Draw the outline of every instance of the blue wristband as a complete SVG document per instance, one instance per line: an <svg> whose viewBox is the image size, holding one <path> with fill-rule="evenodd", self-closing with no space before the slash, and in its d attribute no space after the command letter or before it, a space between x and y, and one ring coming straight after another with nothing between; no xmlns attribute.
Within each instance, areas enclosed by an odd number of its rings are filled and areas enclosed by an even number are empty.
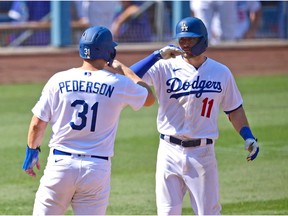
<svg viewBox="0 0 288 216"><path fill-rule="evenodd" d="M27 170L33 168L33 167L36 163L38 160L38 155L41 150L40 151L40 147L39 147L35 149L29 148L29 147L27 144L26 150L26 154L25 159L23 163L22 168L23 170Z"/></svg>
<svg viewBox="0 0 288 216"><path fill-rule="evenodd" d="M255 138L252 133L249 127L244 126L244 127L241 128L240 132L239 132L243 139L246 140L250 138L252 139L256 139Z"/></svg>

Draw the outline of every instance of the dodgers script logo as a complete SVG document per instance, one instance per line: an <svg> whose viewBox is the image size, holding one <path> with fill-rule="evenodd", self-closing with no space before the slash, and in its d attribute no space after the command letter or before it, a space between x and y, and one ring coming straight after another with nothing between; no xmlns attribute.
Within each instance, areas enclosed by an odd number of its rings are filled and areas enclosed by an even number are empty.
<svg viewBox="0 0 288 216"><path fill-rule="evenodd" d="M174 93L172 94L171 94L170 98L173 98L178 99L179 97L186 96L191 94L195 94L195 95L198 99L204 93L221 93L222 91L221 82L202 80L200 80L200 76L197 76L196 80L195 80L191 83L187 81L184 82L180 79L176 77L167 80L166 84L169 88L167 89L167 93Z"/></svg>

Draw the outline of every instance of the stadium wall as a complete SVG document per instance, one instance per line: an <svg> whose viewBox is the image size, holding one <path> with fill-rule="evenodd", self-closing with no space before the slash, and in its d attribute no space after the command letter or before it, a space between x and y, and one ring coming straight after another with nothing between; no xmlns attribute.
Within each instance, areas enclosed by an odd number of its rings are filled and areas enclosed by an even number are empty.
<svg viewBox="0 0 288 216"><path fill-rule="evenodd" d="M79 56L77 47L62 48L46 47L26 47L24 48L4 48L0 50L0 84L27 83L39 83L46 82L54 73L74 67L79 67L83 61ZM229 44L222 44L218 46L209 47L206 53L207 56L215 59L227 65L231 70L235 76L261 74L265 75L272 74L288 74L288 42L279 40L262 40L254 41L248 41ZM117 47L117 59L130 66L135 62L152 53L153 51L162 47L167 44L159 43L152 43L150 44L122 44Z"/></svg>

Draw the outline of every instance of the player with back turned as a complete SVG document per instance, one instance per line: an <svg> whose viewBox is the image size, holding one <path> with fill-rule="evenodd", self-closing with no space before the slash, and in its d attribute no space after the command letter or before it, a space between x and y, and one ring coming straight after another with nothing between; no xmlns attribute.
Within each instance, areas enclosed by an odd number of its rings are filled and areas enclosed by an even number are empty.
<svg viewBox="0 0 288 216"><path fill-rule="evenodd" d="M207 29L200 19L193 17L188 17L181 20L176 26L176 37L180 46L186 54L167 60L159 60L159 50L129 67L149 85L153 85L159 102L157 121L157 128L160 134L160 140L157 157L156 178L156 199L158 215L181 215L183 198L186 192L189 192L191 206L196 215L220 215L221 207L219 200L219 189L217 163L214 148L215 142L218 137L218 130L217 121L220 108L225 112L235 129L244 139L245 148L249 151L248 161L255 159L259 151L259 147L256 140L251 131L244 109L242 105L243 101L232 74L228 67L208 57L204 53L208 45Z"/></svg>
<svg viewBox="0 0 288 216"><path fill-rule="evenodd" d="M39 149L44 136L46 127L50 122L52 132L49 143L50 151L47 164L36 195L34 204L33 215L63 215L71 203L74 214L93 215L106 213L110 191L111 159L114 153L114 142L120 114L124 107L131 106L135 111L144 106L151 106L155 100L153 93L148 85L123 64L114 59L116 55L116 44L112 39L112 34L106 27L96 26L87 29L81 36L79 50L83 63L81 67L59 72L50 78L43 89L41 97L32 110L33 114L28 133L28 143L23 168L28 175L35 176L34 165L40 170L40 165L38 157ZM160 50L166 56L180 54L179 49L167 47Z"/></svg>

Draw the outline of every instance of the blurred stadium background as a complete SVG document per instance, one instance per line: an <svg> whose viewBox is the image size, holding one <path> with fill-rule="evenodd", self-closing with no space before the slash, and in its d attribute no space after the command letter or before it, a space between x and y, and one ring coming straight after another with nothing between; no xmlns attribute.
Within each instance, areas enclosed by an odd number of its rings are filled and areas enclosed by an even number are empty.
<svg viewBox="0 0 288 216"><path fill-rule="evenodd" d="M260 137L263 151L259 158L259 162L247 168L241 159L235 161L235 155L240 157L242 153L238 152L234 155L235 147L231 143L237 142L233 133L224 126L220 128L224 134L225 139L219 142L219 163L224 187L222 189L225 213L230 214L287 214L287 173L285 169L287 156L286 133L287 126L286 121L287 106L285 102L287 94L288 56L288 1L262 1L262 14L259 28L254 39L244 40L210 46L207 52L208 56L227 65L235 75L260 75L253 78L237 79L247 103L252 123ZM19 171L24 153L18 146L25 145L26 127L31 114L30 110L37 99L43 85L55 72L78 66L82 63L78 53L78 42L82 32L89 26L80 22L75 17L75 1L31 1L34 5L36 20L17 22L13 21L8 15L10 9L13 2L0 0L0 75L2 122L1 132L2 144L1 157L3 162L0 194L9 194L9 196L0 196L0 214L31 214L31 208L37 184ZM111 198L110 214L119 214L151 212L155 215L154 206L153 180L154 172L152 168L155 160L150 160L147 166L147 158L154 157L156 146L147 145L147 152L143 151L143 145L137 145L141 154L135 153L134 143L157 143L158 135L154 127L151 127L156 111L146 110L139 114L127 112L120 122L123 126L119 130L117 142L127 144L127 139L133 146L133 151L128 150L127 145L117 145L113 181L114 187ZM189 1L144 1L139 14L146 13L152 25L152 38L151 42L133 41L122 41L117 48L117 58L128 66L166 44L173 38L175 23L182 18L190 15ZM150 125L143 131L140 126L139 132L133 133L126 133L129 128L133 128L134 115L136 128L139 123ZM135 194L141 195L139 199L135 199L135 204L129 205ZM131 190L131 185L137 188L138 182L147 184L139 186L139 190ZM246 184L247 174L254 179L250 184ZM138 32L137 40L144 32ZM230 166L232 159L236 168ZM137 172L131 172L135 165ZM143 173L142 166L146 172L143 179ZM42 154L43 165L46 159ZM12 154L16 161L10 159ZM271 77L278 74L286 74L279 76ZM122 180L127 177L130 181ZM185 213L189 214L190 207ZM239 172L243 174L239 179ZM43 155L49 152L44 150ZM267 77L262 75L272 75Z"/></svg>
<svg viewBox="0 0 288 216"><path fill-rule="evenodd" d="M82 31L89 26L87 24L79 22L75 10L75 3L78 1L33 1L35 11L33 17L25 21L14 21L8 14L11 8L13 1L0 1L0 47L40 46L64 47L77 45ZM130 19L135 19L145 13L150 20L152 35L150 42L157 42L164 43L170 40L173 36L174 27L176 22L182 18L190 15L189 1L161 1L143 1L141 8L137 15ZM262 7L262 14L260 24L255 39L264 39L287 40L288 36L288 11L288 2L284 1L261 1ZM138 43L137 39L144 33L139 31L135 36L136 40L132 42ZM130 41L120 41L125 43Z"/></svg>

